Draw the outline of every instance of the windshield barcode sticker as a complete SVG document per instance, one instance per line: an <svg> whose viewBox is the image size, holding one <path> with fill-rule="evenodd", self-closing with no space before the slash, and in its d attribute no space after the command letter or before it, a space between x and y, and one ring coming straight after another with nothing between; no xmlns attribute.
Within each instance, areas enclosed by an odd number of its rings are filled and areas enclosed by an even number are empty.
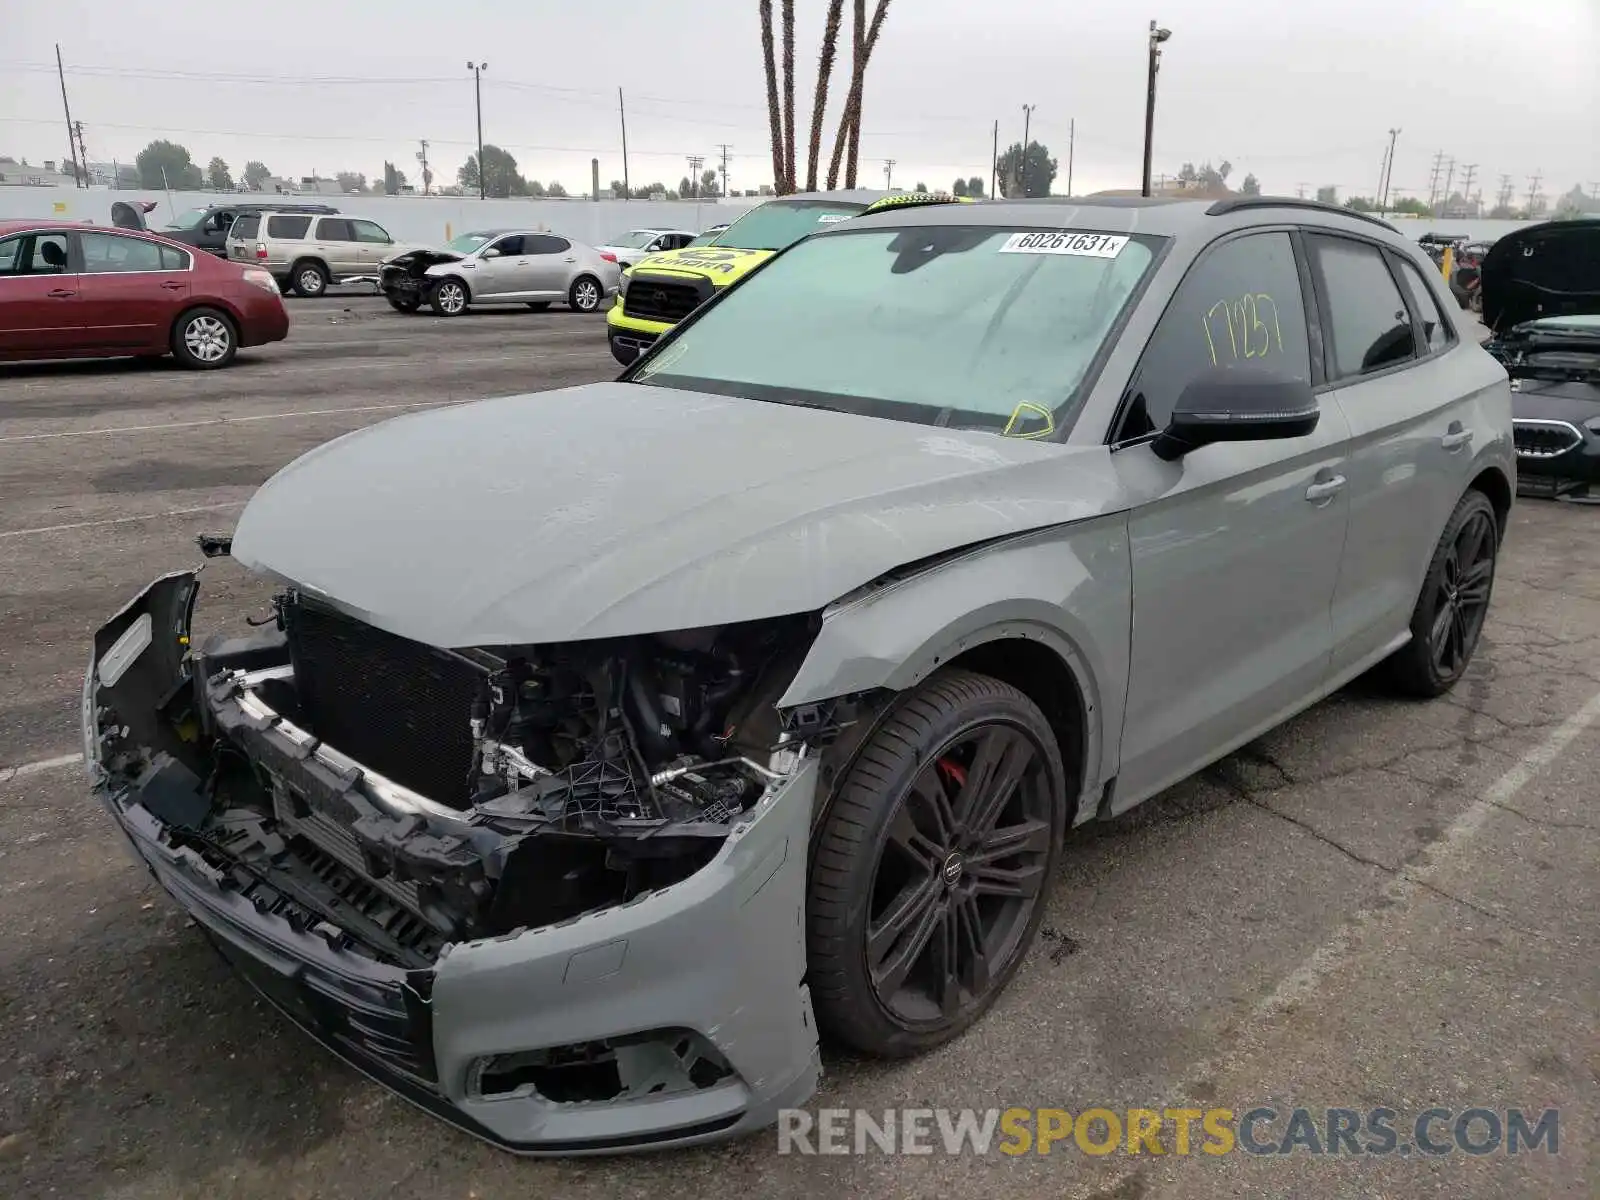
<svg viewBox="0 0 1600 1200"><path fill-rule="evenodd" d="M819 215L817 219L818 223L833 223L842 222L848 220L851 214L826 214Z"/></svg>
<svg viewBox="0 0 1600 1200"><path fill-rule="evenodd" d="M1127 235L1041 231L1012 234L1000 248L1001 253L1050 254L1113 258L1119 255L1130 239Z"/></svg>

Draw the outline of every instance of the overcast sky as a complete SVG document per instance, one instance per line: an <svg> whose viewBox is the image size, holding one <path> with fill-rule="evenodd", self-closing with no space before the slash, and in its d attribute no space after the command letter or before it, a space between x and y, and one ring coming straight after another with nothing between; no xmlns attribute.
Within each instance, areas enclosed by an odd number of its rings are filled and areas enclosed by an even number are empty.
<svg viewBox="0 0 1600 1200"><path fill-rule="evenodd" d="M1426 192L1436 151L1476 167L1491 204L1502 173L1511 176L1520 201L1537 171L1547 195L1600 183L1600 0L1157 0L1144 11L1113 0L895 0L873 60L865 102L862 184L882 185L884 159L895 158L893 183L948 187L957 174L989 176L992 121L999 119L1001 147L1022 137L1023 103L1036 105L1030 130L1060 161L1055 191L1066 190L1069 120L1077 119L1074 191L1138 185L1142 136L1146 25L1152 16L1174 31L1162 61L1154 170L1173 174L1185 160L1231 160L1234 182L1253 171L1269 193L1337 183L1341 196L1374 192L1389 128L1400 127L1394 186ZM91 160L130 159L153 137L182 142L202 165L218 154L237 172L251 158L288 177L356 170L380 179L385 158L415 176L418 139L429 138L436 179L450 180L476 141L470 57L484 62L484 139L512 150L526 176L586 190L591 157L599 157L602 186L622 174L616 88L626 89L631 182L677 183L691 154L717 160L728 143L730 187L741 189L772 181L756 0L451 0L277 0L249 5L218 0L7 0L0 65L0 152L38 162L67 152L53 44L61 43L74 119L83 121ZM807 131L824 0L797 0L798 124ZM837 105L831 105L824 152L831 143Z"/></svg>

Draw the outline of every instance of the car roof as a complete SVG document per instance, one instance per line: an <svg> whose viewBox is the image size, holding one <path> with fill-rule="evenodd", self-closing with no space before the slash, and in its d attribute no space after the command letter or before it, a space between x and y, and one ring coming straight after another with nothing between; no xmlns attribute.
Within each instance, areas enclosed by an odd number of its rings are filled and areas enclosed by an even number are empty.
<svg viewBox="0 0 1600 1200"><path fill-rule="evenodd" d="M66 232L100 232L155 240L192 251L194 247L175 242L155 230L136 230L81 221L76 222L40 218L36 219L10 219L0 220L0 237L33 231Z"/></svg>
<svg viewBox="0 0 1600 1200"><path fill-rule="evenodd" d="M865 227L944 226L992 225L998 227L1054 229L1080 228L1112 233L1147 234L1185 241L1209 241L1215 235L1238 228L1292 224L1377 236L1391 245L1413 247L1392 225L1373 216L1314 201L1290 197L1239 197L1215 201L1159 197L1098 197L982 200L974 203L914 205L859 217L814 236L829 236Z"/></svg>

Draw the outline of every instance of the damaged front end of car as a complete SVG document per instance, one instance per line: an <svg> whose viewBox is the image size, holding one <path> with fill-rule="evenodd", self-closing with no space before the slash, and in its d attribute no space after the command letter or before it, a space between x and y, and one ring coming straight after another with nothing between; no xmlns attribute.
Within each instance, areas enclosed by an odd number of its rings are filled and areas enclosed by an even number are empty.
<svg viewBox="0 0 1600 1200"><path fill-rule="evenodd" d="M145 865L254 987L331 1050L423 1107L490 1142L524 1153L580 1153L687 1144L762 1128L813 1092L819 1071L802 940L806 844L818 788L818 744L849 720L848 707L780 711L776 704L815 635L815 618L801 615L707 629L556 645L437 648L389 633L290 586L275 596L273 617L244 637L217 636L189 645L198 575L187 571L159 579L97 633L83 698L85 750L96 791Z"/></svg>
<svg viewBox="0 0 1600 1200"><path fill-rule="evenodd" d="M422 304L435 280L427 274L432 267L460 262L464 255L442 250L420 249L406 252L386 260L380 268L378 282L381 291L392 300L402 304Z"/></svg>

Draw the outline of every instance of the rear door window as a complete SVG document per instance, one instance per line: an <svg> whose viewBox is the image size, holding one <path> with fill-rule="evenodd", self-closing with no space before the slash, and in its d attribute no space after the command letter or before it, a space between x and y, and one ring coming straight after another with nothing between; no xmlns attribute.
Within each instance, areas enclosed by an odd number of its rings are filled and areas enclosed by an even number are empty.
<svg viewBox="0 0 1600 1200"><path fill-rule="evenodd" d="M307 215L280 214L268 217L267 228L268 236L276 239L291 240L304 240L311 225L311 217Z"/></svg>
<svg viewBox="0 0 1600 1200"><path fill-rule="evenodd" d="M1348 238L1312 235L1306 237L1314 273L1323 298L1329 337L1329 375L1332 380L1351 379L1401 364L1416 356L1410 314L1381 251L1376 245Z"/></svg>
<svg viewBox="0 0 1600 1200"><path fill-rule="evenodd" d="M230 239L252 239L258 235L261 218L259 213L247 213L238 217L230 229L229 234Z"/></svg>
<svg viewBox="0 0 1600 1200"><path fill-rule="evenodd" d="M99 274L142 272L158 272L162 271L160 245L143 239L106 233L84 233L79 234L84 273Z"/></svg>
<svg viewBox="0 0 1600 1200"><path fill-rule="evenodd" d="M546 254L563 253L571 248L571 243L566 239L550 235L537 234L525 236L523 252L529 254Z"/></svg>
<svg viewBox="0 0 1600 1200"><path fill-rule="evenodd" d="M163 245L159 247L161 263L163 270L172 271L186 270L190 268L192 261L191 256L186 252L174 247Z"/></svg>
<svg viewBox="0 0 1600 1200"><path fill-rule="evenodd" d="M350 223L346 218L332 217L319 219L316 236L319 241L351 241L355 240L353 233L350 228Z"/></svg>

